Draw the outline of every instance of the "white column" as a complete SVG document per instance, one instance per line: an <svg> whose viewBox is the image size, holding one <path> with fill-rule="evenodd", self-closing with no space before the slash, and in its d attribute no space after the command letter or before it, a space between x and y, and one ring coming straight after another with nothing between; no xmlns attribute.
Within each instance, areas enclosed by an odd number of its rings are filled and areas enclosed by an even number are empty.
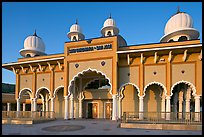
<svg viewBox="0 0 204 137"><path fill-rule="evenodd" d="M197 96L194 97L195 101L195 121L200 121L200 96L195 95Z"/></svg>
<svg viewBox="0 0 204 137"><path fill-rule="evenodd" d="M7 103L7 111L10 111L11 109L11 103Z"/></svg>
<svg viewBox="0 0 204 137"><path fill-rule="evenodd" d="M46 103L45 108L46 106L46 111L49 111L49 100L47 98L45 102Z"/></svg>
<svg viewBox="0 0 204 137"><path fill-rule="evenodd" d="M143 118L143 107L144 109L143 102L143 96L140 96L139 99L139 119L142 120Z"/></svg>
<svg viewBox="0 0 204 137"><path fill-rule="evenodd" d="M23 103L23 111L27 110L26 109L26 103Z"/></svg>
<svg viewBox="0 0 204 137"><path fill-rule="evenodd" d="M171 97L170 96L166 96L166 120L170 120L170 114L171 110L170 99Z"/></svg>
<svg viewBox="0 0 204 137"><path fill-rule="evenodd" d="M20 99L18 97L17 102L17 111L16 116L19 117L20 115Z"/></svg>
<svg viewBox="0 0 204 137"><path fill-rule="evenodd" d="M64 119L68 119L68 96L66 96L64 97L65 103L65 112Z"/></svg>
<svg viewBox="0 0 204 137"><path fill-rule="evenodd" d="M46 100L42 99L42 111L45 111L45 101Z"/></svg>
<svg viewBox="0 0 204 137"><path fill-rule="evenodd" d="M18 97L17 102L17 111L20 111L20 99Z"/></svg>
<svg viewBox="0 0 204 137"><path fill-rule="evenodd" d="M117 120L117 95L115 94L116 95L112 95L113 103L112 117L112 120Z"/></svg>
<svg viewBox="0 0 204 137"><path fill-rule="evenodd" d="M161 103L161 118L163 118L164 120L165 116L165 96L163 92Z"/></svg>
<svg viewBox="0 0 204 137"><path fill-rule="evenodd" d="M73 93L71 93L70 98L70 118L73 119L74 117L74 97Z"/></svg>
<svg viewBox="0 0 204 137"><path fill-rule="evenodd" d="M79 99L79 118L82 118L82 99Z"/></svg>
<svg viewBox="0 0 204 137"><path fill-rule="evenodd" d="M50 115L52 119L54 116L54 98L55 97L51 98L51 110Z"/></svg>
<svg viewBox="0 0 204 137"><path fill-rule="evenodd" d="M37 98L33 98L33 105L34 103L33 107L34 105L33 111L37 111Z"/></svg>
<svg viewBox="0 0 204 137"><path fill-rule="evenodd" d="M182 119L182 109L183 103L182 105L183 101L183 92L181 90L179 93L179 116L178 114L179 119Z"/></svg>
<svg viewBox="0 0 204 137"><path fill-rule="evenodd" d="M121 105L122 101L121 103L122 100L121 97L118 97L118 101L119 99L118 104L118 118L121 119L121 114L122 112Z"/></svg>
<svg viewBox="0 0 204 137"><path fill-rule="evenodd" d="M191 94L191 90L189 87L187 90L186 97L186 101L185 99L186 103L186 119L190 119L190 104Z"/></svg>
<svg viewBox="0 0 204 137"><path fill-rule="evenodd" d="M54 98L55 97L51 98L51 111L55 112L54 111Z"/></svg>

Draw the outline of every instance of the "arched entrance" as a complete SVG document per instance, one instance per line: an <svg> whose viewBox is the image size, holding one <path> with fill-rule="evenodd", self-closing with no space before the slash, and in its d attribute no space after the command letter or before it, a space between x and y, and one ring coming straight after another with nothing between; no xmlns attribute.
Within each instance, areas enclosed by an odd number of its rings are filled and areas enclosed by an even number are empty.
<svg viewBox="0 0 204 137"><path fill-rule="evenodd" d="M70 82L69 91L70 96L69 97L69 105L70 111L69 109L70 118L105 118L110 119L111 117L112 106L111 85L109 78L105 77L107 76L101 72L94 70L88 69L90 70L83 71L82 73L78 73L78 75L74 77L74 79Z"/></svg>
<svg viewBox="0 0 204 137"><path fill-rule="evenodd" d="M29 88L26 88L22 89L19 93L19 98L21 103L20 110L27 111L31 111L31 102L32 92Z"/></svg>
<svg viewBox="0 0 204 137"><path fill-rule="evenodd" d="M135 85L131 83L127 83L123 85L122 85L119 90L119 117L120 119L123 114L123 112L133 112L137 114L139 113L139 88Z"/></svg>
<svg viewBox="0 0 204 137"><path fill-rule="evenodd" d="M174 117L181 119L186 118L184 119L189 119L190 117L190 112L195 112L195 101L194 96L196 93L195 87L191 83L183 81L182 81L175 83L172 87L171 94L172 92L171 103L171 112L174 112Z"/></svg>
<svg viewBox="0 0 204 137"><path fill-rule="evenodd" d="M63 86L59 86L54 92L54 105L55 117L58 118L63 118L64 116L64 110L65 106L63 105L65 105L64 100L64 87Z"/></svg>
<svg viewBox="0 0 204 137"><path fill-rule="evenodd" d="M144 100L143 107L144 113L144 117L157 117L158 114L161 114L161 117L164 118L165 113L165 98L167 91L166 92L166 87L162 84L158 82L152 82L145 86L144 91Z"/></svg>
<svg viewBox="0 0 204 137"><path fill-rule="evenodd" d="M37 106L36 111L50 111L49 100L50 102L50 93L49 89L45 87L43 87L39 88L36 92L36 94L35 98L37 102Z"/></svg>

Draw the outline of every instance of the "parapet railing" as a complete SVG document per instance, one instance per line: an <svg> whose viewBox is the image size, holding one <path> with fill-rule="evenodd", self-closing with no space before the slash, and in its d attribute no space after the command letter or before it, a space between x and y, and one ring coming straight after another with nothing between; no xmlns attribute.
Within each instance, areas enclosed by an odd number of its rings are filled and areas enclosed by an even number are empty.
<svg viewBox="0 0 204 137"><path fill-rule="evenodd" d="M2 119L7 118L16 119L14 118L19 118L30 119L35 120L50 119L55 119L55 112L51 111L39 111L41 112L35 111L2 111Z"/></svg>
<svg viewBox="0 0 204 137"><path fill-rule="evenodd" d="M188 125L192 124L196 124L201 125L202 123L202 112L124 112L122 118L122 122L125 123L139 122L142 123L151 123L155 124L158 123L165 124L170 123L181 124L188 124Z"/></svg>

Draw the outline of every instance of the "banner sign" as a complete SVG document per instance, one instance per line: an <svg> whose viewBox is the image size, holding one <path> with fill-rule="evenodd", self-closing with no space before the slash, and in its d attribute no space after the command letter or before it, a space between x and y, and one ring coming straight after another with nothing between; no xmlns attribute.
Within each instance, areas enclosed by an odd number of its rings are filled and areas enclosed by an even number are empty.
<svg viewBox="0 0 204 137"><path fill-rule="evenodd" d="M71 49L70 48L69 53L76 53L83 52L96 51L94 50L98 51L101 50L112 49L112 44L107 44L105 45L100 45L88 47L77 48Z"/></svg>

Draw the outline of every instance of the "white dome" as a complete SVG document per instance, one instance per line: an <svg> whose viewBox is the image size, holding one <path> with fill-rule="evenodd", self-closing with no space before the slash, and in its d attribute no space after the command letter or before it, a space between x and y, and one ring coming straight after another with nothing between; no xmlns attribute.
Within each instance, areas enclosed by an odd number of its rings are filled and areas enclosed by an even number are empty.
<svg viewBox="0 0 204 137"><path fill-rule="evenodd" d="M113 30L114 35L118 35L119 34L119 30L116 26L116 24L114 20L110 17L107 19L106 19L103 25L103 28L101 29L101 33L104 37L105 36L105 32L111 30Z"/></svg>
<svg viewBox="0 0 204 137"><path fill-rule="evenodd" d="M185 13L181 12L182 13L179 13L170 18L165 27L164 33L166 34L182 29L189 28L193 28L193 21L190 15L189 15Z"/></svg>
<svg viewBox="0 0 204 137"><path fill-rule="evenodd" d="M83 40L85 36L83 35L81 27L79 26L77 22L70 27L70 31L67 33L67 37L70 39L73 39L70 37L75 36L77 35L78 36L78 40Z"/></svg>
<svg viewBox="0 0 204 137"><path fill-rule="evenodd" d="M30 54L31 58L32 57L36 55L45 55L45 45L42 39L36 35L36 33L33 34L35 35L29 36L24 40L24 49L22 49L20 50L20 54L24 57L26 57L27 54Z"/></svg>
<svg viewBox="0 0 204 137"><path fill-rule="evenodd" d="M70 28L70 32L77 32L82 33L82 31L79 25L77 24L73 24Z"/></svg>
<svg viewBox="0 0 204 137"><path fill-rule="evenodd" d="M25 39L24 44L24 49L29 49L36 50L41 52L45 52L45 47L44 43L40 37L34 36L29 36Z"/></svg>
<svg viewBox="0 0 204 137"><path fill-rule="evenodd" d="M115 21L111 18L109 18L104 22L103 27L113 26L116 27Z"/></svg>
<svg viewBox="0 0 204 137"><path fill-rule="evenodd" d="M179 37L184 36L189 37L186 39L190 40L193 39L197 39L199 36L199 32L195 29L193 27L193 20L191 16L186 13L178 11L177 13L170 18L166 24L164 31L164 36L159 40L162 42L167 42L172 39L175 41L177 41Z"/></svg>

